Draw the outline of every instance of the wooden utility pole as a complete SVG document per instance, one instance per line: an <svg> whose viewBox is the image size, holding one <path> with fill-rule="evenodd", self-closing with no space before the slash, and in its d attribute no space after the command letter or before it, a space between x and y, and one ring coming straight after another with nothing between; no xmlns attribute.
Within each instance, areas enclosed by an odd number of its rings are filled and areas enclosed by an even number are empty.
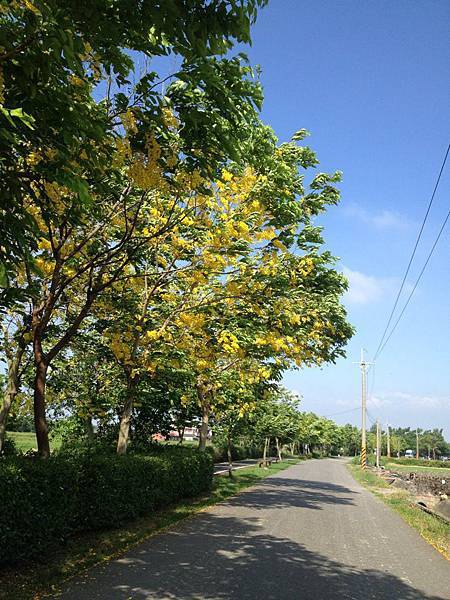
<svg viewBox="0 0 450 600"><path fill-rule="evenodd" d="M391 457L390 438L390 427L388 423L387 426L387 458L389 458Z"/></svg>
<svg viewBox="0 0 450 600"><path fill-rule="evenodd" d="M381 443L380 428L380 422L377 418L376 427L376 466L378 470L380 467L380 461L381 447L380 441Z"/></svg>
<svg viewBox="0 0 450 600"><path fill-rule="evenodd" d="M417 427L416 430L416 459L419 459L419 435Z"/></svg>

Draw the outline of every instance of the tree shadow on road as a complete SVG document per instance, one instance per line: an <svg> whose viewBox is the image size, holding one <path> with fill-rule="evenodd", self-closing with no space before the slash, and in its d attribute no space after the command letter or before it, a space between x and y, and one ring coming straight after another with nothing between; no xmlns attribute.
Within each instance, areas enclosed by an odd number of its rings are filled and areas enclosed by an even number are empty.
<svg viewBox="0 0 450 600"><path fill-rule="evenodd" d="M353 505L352 495L359 493L346 487L326 482L284 478L280 477L269 477L254 489L246 491L227 501L234 506L244 506L256 509L281 509L291 507L320 510L326 505Z"/></svg>
<svg viewBox="0 0 450 600"><path fill-rule="evenodd" d="M181 527L160 535L137 547L122 558L90 571L84 579L73 583L63 596L64 600L125 600L158 599L197 600L202 599L257 600L444 600L444 596L433 596L413 587L393 574L373 569L363 569L340 562L311 551L288 538L276 537L263 531L257 517L247 519L205 513L184 523Z"/></svg>

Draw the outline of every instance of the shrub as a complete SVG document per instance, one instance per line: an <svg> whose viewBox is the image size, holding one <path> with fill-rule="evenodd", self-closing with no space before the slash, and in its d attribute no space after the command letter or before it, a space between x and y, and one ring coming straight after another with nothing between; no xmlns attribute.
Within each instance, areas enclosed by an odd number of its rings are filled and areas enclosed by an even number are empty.
<svg viewBox="0 0 450 600"><path fill-rule="evenodd" d="M46 460L23 458L5 458L0 463L0 517L2 524L2 535L0 539L0 564L43 555L47 549L60 544L75 532L114 527L139 516L148 514L179 499L196 496L208 490L212 483L212 460L208 454L185 448L172 448L161 450L150 456L137 455L121 456L96 454L90 451L68 456L53 456Z"/></svg>
<svg viewBox="0 0 450 600"><path fill-rule="evenodd" d="M260 458L262 455L262 447L255 445L246 446L238 444L232 444L232 457L233 461L243 460L249 458ZM220 439L212 445L206 448L212 453L215 462L226 462L228 459L227 447L226 442Z"/></svg>
<svg viewBox="0 0 450 600"><path fill-rule="evenodd" d="M14 440L8 437L7 436L4 440L3 444L2 451L0 454L0 456L5 457L12 456L16 456L21 454L20 450L18 449L16 444Z"/></svg>
<svg viewBox="0 0 450 600"><path fill-rule="evenodd" d="M77 482L77 471L74 464L52 457L45 461L34 458L22 458L3 459L0 464L0 517L2 524L2 534L0 538L0 563L41 555L51 542L64 539L72 530L72 517L76 513L78 493Z"/></svg>

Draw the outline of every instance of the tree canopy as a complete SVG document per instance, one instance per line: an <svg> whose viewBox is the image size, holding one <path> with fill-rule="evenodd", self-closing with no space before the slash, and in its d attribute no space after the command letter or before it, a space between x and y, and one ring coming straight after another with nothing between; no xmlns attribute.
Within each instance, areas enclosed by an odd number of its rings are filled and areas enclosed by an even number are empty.
<svg viewBox="0 0 450 600"><path fill-rule="evenodd" d="M337 360L353 332L340 299L347 287L314 219L339 200L340 172L320 173L315 152L303 142L309 132L300 128L288 142L280 142L270 127L259 120L262 92L257 75L241 52L233 55L234 44L251 41L249 31L263 0L242 2L211 0L153 2L97 1L84 8L74 2L21 0L0 3L0 150L2 233L0 277L3 326L2 347L7 362L8 382L0 419L2 444L6 420L16 404L32 406L39 455L50 455L49 426L70 413L90 439L98 431L115 431L117 452L126 452L131 435L167 432L172 424L188 418L200 419L200 447L204 449L211 424L235 414L238 421L262 402L288 369L300 369Z"/></svg>

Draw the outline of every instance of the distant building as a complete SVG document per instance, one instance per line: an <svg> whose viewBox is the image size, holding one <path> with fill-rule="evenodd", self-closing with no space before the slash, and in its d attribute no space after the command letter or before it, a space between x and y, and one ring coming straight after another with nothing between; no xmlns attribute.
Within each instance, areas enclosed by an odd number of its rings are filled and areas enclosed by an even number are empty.
<svg viewBox="0 0 450 600"><path fill-rule="evenodd" d="M196 427L186 427L184 430L184 434L183 439L185 440L194 441L192 440L197 440L199 435L198 432L198 428ZM169 435L170 439L178 440L179 439L179 435L178 430L170 430Z"/></svg>
<svg viewBox="0 0 450 600"><path fill-rule="evenodd" d="M185 427L184 432L183 441L194 441L199 439L199 431L198 427ZM170 430L169 435L170 439L175 440L179 440L179 434L177 430ZM208 432L208 439L212 438L212 433L210 429Z"/></svg>

